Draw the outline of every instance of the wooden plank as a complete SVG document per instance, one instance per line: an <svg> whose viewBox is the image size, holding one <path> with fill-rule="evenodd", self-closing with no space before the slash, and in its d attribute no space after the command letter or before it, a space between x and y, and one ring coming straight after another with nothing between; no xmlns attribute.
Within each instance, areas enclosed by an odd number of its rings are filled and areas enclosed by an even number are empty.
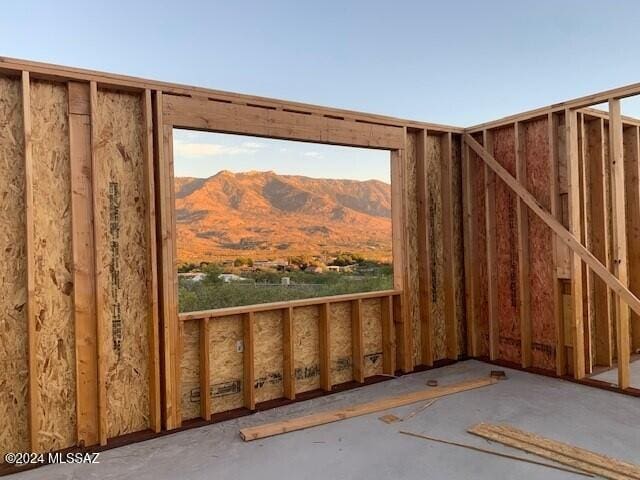
<svg viewBox="0 0 640 480"><path fill-rule="evenodd" d="M530 281L529 225L527 208L520 198L517 198L517 209L518 267L519 308L521 333L521 364L524 369L532 365L532 331L530 311L530 295L528 286ZM517 121L514 125L516 178L521 184L525 184L526 174L526 166L523 159L523 143L521 125Z"/></svg>
<svg viewBox="0 0 640 480"><path fill-rule="evenodd" d="M364 345L363 326L362 303L361 299L358 299L351 302L352 337L352 355L353 367L352 369L354 381L361 383L363 383L365 378L364 371Z"/></svg>
<svg viewBox="0 0 640 480"><path fill-rule="evenodd" d="M202 318L212 318L233 316L251 312L255 313L276 310L281 310L290 307L296 308L307 306L317 306L329 302L337 303L348 302L358 299L362 300L366 299L383 298L390 295L399 295L401 291L393 289L391 290L382 290L378 291L339 295L324 297L317 297L298 300L274 302L261 304L233 307L222 308L209 310L179 313L179 317L182 321L195 320Z"/></svg>
<svg viewBox="0 0 640 480"><path fill-rule="evenodd" d="M473 237L474 233L473 228L474 221L473 200L471 192L471 181L472 175L469 154L469 149L462 138L462 180L463 210L463 231L464 253L465 304L467 337L467 349L470 357L477 357L479 352L478 339L478 328L475 316L476 275L474 261L474 251L476 247L473 241Z"/></svg>
<svg viewBox="0 0 640 480"><path fill-rule="evenodd" d="M200 414L202 419L207 420L211 418L212 411L210 389L210 364L209 341L209 319L203 319L199 321L199 358L200 368L199 372L200 388Z"/></svg>
<svg viewBox="0 0 640 480"><path fill-rule="evenodd" d="M496 441L508 446L522 450L581 470L590 473L611 479L640 479L640 466L636 465L568 444L520 430L508 425L497 425L481 423L470 428L468 432L489 440Z"/></svg>
<svg viewBox="0 0 640 480"><path fill-rule="evenodd" d="M552 253L554 269L553 287L553 295L556 342L555 356L556 364L556 374L563 377L566 373L566 356L564 332L564 323L562 291L560 281L557 277L559 261L559 249L558 238L554 233L552 242L553 248ZM550 173L551 185L550 200L551 216L560 222L562 216L559 192L559 174L558 167L559 163L558 130L558 120L557 115L550 113L547 118L548 122L548 136L550 157Z"/></svg>
<svg viewBox="0 0 640 480"><path fill-rule="evenodd" d="M613 260L615 276L627 288L629 281L628 275L627 252L625 181L623 150L623 130L620 101L612 98L609 102L609 140L611 171L612 217L613 231ZM619 388L624 389L630 387L630 344L629 340L630 326L630 312L628 307L624 302L622 298L618 297L615 302L616 312L616 325L618 384Z"/></svg>
<svg viewBox="0 0 640 480"><path fill-rule="evenodd" d="M245 428L240 430L240 436L245 442L308 428L368 414L412 404L418 402L441 397L494 384L497 380L489 378L481 378L447 386L437 387L378 400L373 402L356 405L342 409L314 414L297 418L279 421L268 424Z"/></svg>
<svg viewBox="0 0 640 480"><path fill-rule="evenodd" d="M294 332L293 311L293 307L283 308L283 317L282 321L283 329L283 382L284 396L291 400L295 399L296 386L294 354Z"/></svg>
<svg viewBox="0 0 640 480"><path fill-rule="evenodd" d="M290 140L311 141L350 146L391 149L404 148L404 137L403 128L393 126L347 121L331 117L298 113L289 111L211 101L206 98L177 96L165 96L164 122L179 128L190 128L209 131L243 134Z"/></svg>
<svg viewBox="0 0 640 480"><path fill-rule="evenodd" d="M145 126L144 153L146 164L144 179L146 186L147 218L147 226L146 231L149 247L147 270L150 274L147 283L150 313L149 320L149 380L150 428L156 432L161 430L160 382L159 339L158 287L156 221L155 202L154 155L153 144L154 140L153 125L153 108L151 91L147 89L144 93L143 121Z"/></svg>
<svg viewBox="0 0 640 480"><path fill-rule="evenodd" d="M244 379L243 384L244 406L250 410L255 410L255 390L254 386L255 382L254 361L255 350L254 335L254 314L250 312L243 315L243 375Z"/></svg>
<svg viewBox="0 0 640 480"><path fill-rule="evenodd" d="M455 272L456 266L455 259L454 226L455 220L453 214L454 203L453 184L454 179L453 166L452 135L450 133L442 135L442 156L441 161L442 169L441 184L442 206L442 219L444 270L443 278L447 357L454 360L458 359L458 335Z"/></svg>
<svg viewBox="0 0 640 480"><path fill-rule="evenodd" d="M106 398L107 364L108 360L105 333L106 324L103 309L96 307L96 331L98 364L97 368L99 428L100 445L107 445L107 405ZM90 82L90 114L92 127L91 132L91 173L92 191L97 192L99 188L99 182L96 150L98 142L97 135L97 118L98 92L96 82ZM95 278L96 306L104 304L104 283L107 282L106 276L108 272L98 268L98 262L103 254L100 248L100 239L104 237L104 226L99 222L94 222L93 241L95 248L94 264ZM93 218L98 218L100 206L98 197L93 194Z"/></svg>
<svg viewBox="0 0 640 480"><path fill-rule="evenodd" d="M640 313L640 301L585 248L570 231L569 231L548 212L541 207L530 193L494 159L492 155L469 135L465 133L465 139L469 145L485 162L527 205L537 215L554 231L563 242L594 270L613 290L625 300L633 310Z"/></svg>
<svg viewBox="0 0 640 480"><path fill-rule="evenodd" d="M330 334L330 326L331 322L330 313L330 303L328 302L320 304L319 331L320 378L321 388L326 391L331 391L332 387L331 378L331 357Z"/></svg>
<svg viewBox="0 0 640 480"><path fill-rule="evenodd" d="M493 171L485 164L484 175L485 173L485 204L487 264L487 289L489 325L489 341L490 359L495 361L498 357L498 347L499 337L497 311L497 271L496 267L497 263L496 252L496 205L495 203L496 177ZM491 132L486 130L483 133L483 141L486 151L493 152L493 146Z"/></svg>
<svg viewBox="0 0 640 480"><path fill-rule="evenodd" d="M26 309L27 314L28 356L28 391L29 419L29 434L31 451L38 451L38 433L40 429L40 419L38 413L38 407L40 395L37 378L36 337L35 272L34 206L33 183L32 129L31 113L30 80L29 72L23 70L21 79L22 83L22 105L24 140L25 210L25 231L26 239L25 244L27 295Z"/></svg>
<svg viewBox="0 0 640 480"><path fill-rule="evenodd" d="M381 312L383 352L383 373L387 375L394 375L395 371L395 347L394 336L393 313L393 296L386 296L381 298Z"/></svg>
<svg viewBox="0 0 640 480"><path fill-rule="evenodd" d="M628 255L629 289L637 295L640 293L640 248L636 248L640 243L640 127L635 126L624 129L624 153L625 189L627 205L626 217L627 223L627 243ZM640 350L640 316L633 311L631 319L631 345L632 351Z"/></svg>
<svg viewBox="0 0 640 480"><path fill-rule="evenodd" d="M76 428L77 440L80 445L89 446L99 443L98 378L98 371L96 317L95 266L93 232L93 201L92 178L90 89L89 84L70 82L68 86L71 188L73 285L76 367Z"/></svg>
<svg viewBox="0 0 640 480"><path fill-rule="evenodd" d="M431 319L431 289L432 273L431 268L432 264L430 260L432 254L431 250L429 226L429 190L427 186L427 180L426 166L428 161L426 147L428 131L422 130L417 137L416 154L416 177L417 211L418 220L417 227L418 257L420 261L417 266L418 270L420 322L421 348L421 357L422 363L432 367L434 358L433 335L433 325Z"/></svg>
<svg viewBox="0 0 640 480"><path fill-rule="evenodd" d="M609 216L610 208L610 202L607 193L607 173L605 169L605 132L603 119L598 119L588 122L585 128L587 140L586 153L589 166L589 175L591 210L591 251L597 259L611 271L613 267L611 261ZM594 306L594 332L595 361L596 365L611 367L613 363L613 340L611 297L608 287L599 277L592 279L594 294L593 298ZM588 275L593 276L591 270Z"/></svg>

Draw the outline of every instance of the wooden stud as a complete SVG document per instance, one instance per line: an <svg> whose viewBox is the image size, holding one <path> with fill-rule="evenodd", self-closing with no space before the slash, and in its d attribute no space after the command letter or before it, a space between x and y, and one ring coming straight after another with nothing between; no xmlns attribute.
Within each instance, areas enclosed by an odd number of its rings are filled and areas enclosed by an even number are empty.
<svg viewBox="0 0 640 480"><path fill-rule="evenodd" d="M200 412L201 418L208 421L211 417L212 411L211 405L210 384L210 365L209 342L209 319L206 318L199 321L199 352L200 370L199 374L200 386Z"/></svg>
<svg viewBox="0 0 640 480"><path fill-rule="evenodd" d="M521 333L521 364L523 368L531 367L532 357L532 330L530 314L530 294L528 286L530 282L529 226L527 206L517 197L517 206L518 270L519 306ZM524 162L522 134L520 123L516 121L514 125L515 147L516 178L521 184L525 184L526 172L526 166Z"/></svg>
<svg viewBox="0 0 640 480"><path fill-rule="evenodd" d="M294 363L294 331L293 308L291 307L283 309L283 385L285 398L292 400L295 400L296 383Z"/></svg>
<svg viewBox="0 0 640 480"><path fill-rule="evenodd" d="M394 375L395 371L395 347L394 336L393 313L393 296L385 296L381 298L381 310L383 353L383 373L387 375Z"/></svg>
<svg viewBox="0 0 640 480"><path fill-rule="evenodd" d="M26 309L28 344L28 379L29 433L31 452L39 452L39 441L40 419L38 413L38 407L40 394L38 389L36 347L37 341L35 291L35 257L33 176L32 133L30 87L30 73L24 70L21 77L22 87L22 105L24 140L25 208L26 242L25 242L27 297Z"/></svg>
<svg viewBox="0 0 640 480"><path fill-rule="evenodd" d="M586 136L588 140L586 147L589 169L589 174L591 213L590 235L591 235L590 249L596 258L612 272L613 267L610 252L610 229L609 225L610 207L610 200L607 194L607 177L605 167L605 137L604 120L600 118L590 121L586 126ZM595 364L609 367L613 366L612 321L612 298L608 287L602 280L589 271L594 292L593 300L594 304L594 332Z"/></svg>
<svg viewBox="0 0 640 480"><path fill-rule="evenodd" d="M98 383L98 371L96 317L95 266L93 228L93 209L90 100L90 88L88 83L68 82L71 193L73 280L73 289L76 367L76 432L78 444L82 446L89 446L99 443Z"/></svg>
<svg viewBox="0 0 640 480"><path fill-rule="evenodd" d="M352 369L354 381L361 383L363 383L365 378L364 371L364 347L363 324L362 301L358 299L351 302L352 337L352 355L353 367Z"/></svg>
<svg viewBox="0 0 640 480"><path fill-rule="evenodd" d="M321 388L326 391L332 391L331 370L331 355L330 338L331 310L330 303L327 302L320 305L319 330L319 344L320 366L320 378Z"/></svg>
<svg viewBox="0 0 640 480"><path fill-rule="evenodd" d="M640 248L637 247L640 243L640 127L634 126L624 130L624 150L625 190L627 209L626 213L629 284L630 290L637 294L640 293ZM640 316L633 311L631 318L631 343L632 351L640 350Z"/></svg>
<svg viewBox="0 0 640 480"><path fill-rule="evenodd" d="M620 99L610 99L609 104L609 145L610 151L612 203L614 271L618 279L624 286L628 286L627 243L626 226L625 179L623 151L623 125L621 115ZM618 387L624 390L630 386L630 356L629 333L630 314L629 308L619 296L615 302L616 314L617 365L618 371Z"/></svg>
<svg viewBox="0 0 640 480"><path fill-rule="evenodd" d="M559 263L558 244L558 238L554 233L552 245L552 253L554 269L553 282L552 288L553 292L554 312L556 339L556 349L555 353L556 369L556 375L563 376L566 374L566 363L564 329L564 325L562 291L560 281L557 277L557 268ZM548 125L548 132L549 150L551 158L550 164L551 198L551 216L557 220L561 219L561 210L560 205L558 172L559 156L559 151L557 138L558 132L558 120L556 115L549 113L547 117Z"/></svg>
<svg viewBox="0 0 640 480"><path fill-rule="evenodd" d="M441 162L442 170L441 185L442 207L443 254L444 274L443 284L444 288L444 301L446 336L447 358L457 361L458 355L458 338L456 292L456 284L455 279L456 271L454 233L454 223L453 204L454 200L453 189L453 183L454 179L453 166L454 161L453 156L452 133L442 135L442 151Z"/></svg>
<svg viewBox="0 0 640 480"><path fill-rule="evenodd" d="M485 174L485 204L486 226L487 270L487 291L489 326L489 341L490 359L494 360L498 359L499 328L497 314L497 273L496 230L496 207L495 200L496 194L495 190L496 182L496 177L493 171L485 164L484 172ZM484 148L489 152L493 151L492 133L486 129L483 133L483 138Z"/></svg>
<svg viewBox="0 0 640 480"><path fill-rule="evenodd" d="M144 176L146 188L147 222L146 231L149 248L147 267L149 274L147 282L149 308L150 312L148 329L149 335L149 384L150 428L157 433L161 430L160 381L159 348L158 278L157 269L157 252L155 199L154 162L153 145L154 141L153 122L153 108L151 91L146 89L143 98L144 106L143 110L144 132L144 154L146 162Z"/></svg>
<svg viewBox="0 0 640 480"><path fill-rule="evenodd" d="M474 252L476 247L473 241L473 221L474 217L473 206L473 198L471 192L471 187L472 175L470 162L469 149L462 137L461 143L462 145L462 185L463 205L464 265L466 326L467 336L467 348L469 356L477 358L479 349L478 340L478 329L475 310L476 282L476 274L474 260L475 257Z"/></svg>
<svg viewBox="0 0 640 480"><path fill-rule="evenodd" d="M255 353L254 344L254 315L252 311L243 315L243 375L244 379L243 384L244 406L250 410L255 410L255 383L254 360Z"/></svg>
<svg viewBox="0 0 640 480"><path fill-rule="evenodd" d="M105 226L96 221L93 228L94 236L95 255L94 260L96 303L96 322L98 371L98 404L100 445L107 445L107 413L106 392L107 370L107 349L105 332L106 328L106 323L103 309L99 307L104 304L104 296L107 271L99 267L97 263L102 255L101 242ZM97 82L90 82L91 143L91 152L92 192L99 192L99 183L96 148L98 144L97 131L98 117L97 113L98 97ZM93 195L93 219L99 218L99 202L97 195Z"/></svg>
<svg viewBox="0 0 640 480"><path fill-rule="evenodd" d="M434 358L433 347L433 325L431 321L431 288L432 275L430 258L432 254L429 239L429 196L428 181L426 169L427 163L427 131L423 130L418 133L416 149L417 154L416 165L417 214L418 218L417 227L418 257L420 261L417 266L418 270L419 288L420 333L421 337L421 363L432 367Z"/></svg>

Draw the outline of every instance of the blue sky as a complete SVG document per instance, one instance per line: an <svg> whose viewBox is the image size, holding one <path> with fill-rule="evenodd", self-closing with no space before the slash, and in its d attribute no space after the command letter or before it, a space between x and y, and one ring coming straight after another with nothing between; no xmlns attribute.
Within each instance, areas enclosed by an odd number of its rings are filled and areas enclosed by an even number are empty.
<svg viewBox="0 0 640 480"><path fill-rule="evenodd" d="M23 0L3 3L0 19L0 55L31 59L221 89L434 122L465 126L606 89L640 81L640 63L637 51L640 44L640 2L617 0L456 1L303 1L117 1L108 2ZM622 113L640 116L640 102L625 102ZM344 158L324 157L325 170L344 165Z"/></svg>

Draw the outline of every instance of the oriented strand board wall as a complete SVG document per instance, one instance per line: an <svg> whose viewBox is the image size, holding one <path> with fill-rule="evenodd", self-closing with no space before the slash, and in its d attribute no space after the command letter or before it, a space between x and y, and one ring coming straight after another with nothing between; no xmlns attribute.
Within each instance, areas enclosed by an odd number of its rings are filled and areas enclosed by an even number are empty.
<svg viewBox="0 0 640 480"><path fill-rule="evenodd" d="M182 346L183 350L181 358L181 411L182 419L185 420L196 418L200 416L200 396L204 393L200 391L200 383L199 379L200 371L199 353L200 355L199 342L199 321L188 321L183 324Z"/></svg>
<svg viewBox="0 0 640 480"><path fill-rule="evenodd" d="M463 234L462 191L461 137L457 136L453 136L452 148L453 176L452 182L453 202L453 218L454 266L455 266L454 277L457 335L459 355L465 355L467 350L466 331L465 294Z"/></svg>
<svg viewBox="0 0 640 480"><path fill-rule="evenodd" d="M211 403L213 414L242 407L243 403L243 353L237 346L243 342L243 322L241 314L233 316L217 318L209 321L210 382L212 399Z"/></svg>
<svg viewBox="0 0 640 480"><path fill-rule="evenodd" d="M319 329L319 308L316 306L307 306L293 309L294 329L294 366L296 382L296 393L304 392L319 389L320 385Z"/></svg>
<svg viewBox="0 0 640 480"><path fill-rule="evenodd" d="M429 292L429 299L431 307L430 317L433 327L433 344L434 360L445 359L447 355L446 346L446 332L444 310L444 281L442 211L441 166L442 140L440 136L428 135L426 145L426 167L428 202L426 209L429 235L427 240L430 245L431 256L429 260L431 268L431 292Z"/></svg>
<svg viewBox="0 0 640 480"><path fill-rule="evenodd" d="M25 229L24 200L24 143L21 87L19 79L0 75L0 226L0 284L2 288L0 301L0 457L9 452L25 452L29 450L27 391L28 373L27 346Z"/></svg>
<svg viewBox="0 0 640 480"><path fill-rule="evenodd" d="M549 254L553 249L552 232L537 215L529 213L529 280L532 351L532 367L548 370L555 370L556 327L555 323L553 289L554 275L553 262L549 262ZM547 118L522 124L522 161L525 167L526 187L547 211L551 211L551 166L549 146L549 127Z"/></svg>
<svg viewBox="0 0 640 480"><path fill-rule="evenodd" d="M488 283L487 254L486 244L487 240L486 233L485 186L484 161L474 152L470 150L469 155L471 178L471 199L473 215L473 237L471 241L473 250L472 268L475 281L474 302L474 322L477 327L478 343L478 356L489 356L489 320L487 288ZM482 142L482 135L473 135L477 141Z"/></svg>
<svg viewBox="0 0 640 480"><path fill-rule="evenodd" d="M348 302L330 304L330 343L331 365L331 381L333 385L349 382L353 379L352 370L352 332L351 303Z"/></svg>
<svg viewBox="0 0 640 480"><path fill-rule="evenodd" d="M516 198L509 187L497 178L495 191L496 251L497 272L496 279L498 327L499 331L498 354L501 359L514 362L521 362L521 335L519 319L517 229ZM492 130L493 142L493 152L496 160L514 176L516 172L515 159L515 141L514 126Z"/></svg>
<svg viewBox="0 0 640 480"><path fill-rule="evenodd" d="M38 390L37 406L38 434L36 450L40 451L61 449L75 444L75 359L72 270L70 161L67 88L65 84L40 81L31 81L32 148L33 163L35 298L36 332L36 371Z"/></svg>
<svg viewBox="0 0 640 480"><path fill-rule="evenodd" d="M382 330L381 299L366 299L362 301L364 357L364 372L365 378L383 373L382 352Z"/></svg>
<svg viewBox="0 0 640 480"><path fill-rule="evenodd" d="M109 438L149 428L149 346L148 342L150 309L147 292L147 259L149 244L146 232L146 211L144 173L142 99L140 95L99 90L97 100L95 157L98 182L95 193L98 206L96 217L101 235L97 240L97 271L102 273L100 281L104 303L98 306L104 317L103 348L106 354L107 428Z"/></svg>
<svg viewBox="0 0 640 480"><path fill-rule="evenodd" d="M256 390L255 394L257 403L283 397L283 325L282 321L283 313L281 309L276 311L260 312L255 314L254 338L254 362L255 386Z"/></svg>

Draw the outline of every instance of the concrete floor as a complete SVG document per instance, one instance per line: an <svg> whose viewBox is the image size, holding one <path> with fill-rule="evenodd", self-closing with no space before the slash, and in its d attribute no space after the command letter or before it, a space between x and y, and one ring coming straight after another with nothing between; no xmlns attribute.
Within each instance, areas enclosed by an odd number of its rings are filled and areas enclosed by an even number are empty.
<svg viewBox="0 0 640 480"><path fill-rule="evenodd" d="M552 480L584 477L543 467L397 434L402 429L524 456L528 454L466 434L466 428L480 421L503 422L553 438L629 461L640 461L640 399L563 381L507 369L508 379L495 385L438 399L433 405L406 422L386 424L378 420L379 413L247 443L239 439L238 428L376 399L400 393L424 389L426 379L438 379L441 385L487 375L495 367L476 361L467 361L436 370L409 375L393 380L260 413L247 417L183 432L103 452L98 465L54 465L14 475L15 480L40 479L118 479L155 480L184 479L341 479L508 479L519 478ZM418 404L383 412L403 416L422 406Z"/></svg>
<svg viewBox="0 0 640 480"><path fill-rule="evenodd" d="M640 389L640 357L635 356L637 357L633 358L630 364L630 383L631 387L638 388ZM617 368L612 368L612 369L599 373L590 376L590 378L601 381L616 385L618 384L618 372Z"/></svg>

